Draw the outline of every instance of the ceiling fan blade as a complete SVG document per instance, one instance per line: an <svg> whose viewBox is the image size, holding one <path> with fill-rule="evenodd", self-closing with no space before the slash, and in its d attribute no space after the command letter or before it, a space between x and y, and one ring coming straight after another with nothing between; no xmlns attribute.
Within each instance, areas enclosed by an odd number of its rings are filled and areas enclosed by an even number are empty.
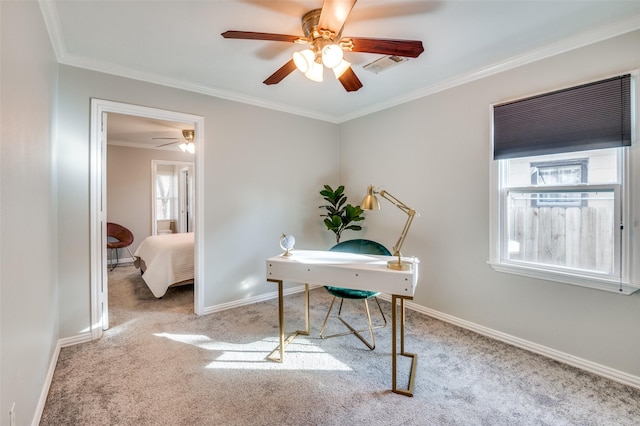
<svg viewBox="0 0 640 426"><path fill-rule="evenodd" d="M419 56L424 50L424 48L421 41L414 40L384 39L348 37L342 40L351 40L353 44L352 52L360 52L381 54L388 55L395 55L404 57L415 58Z"/></svg>
<svg viewBox="0 0 640 426"><path fill-rule="evenodd" d="M274 73L263 82L264 84L269 85L276 84L280 82L292 72L296 69L295 62L291 59L283 66Z"/></svg>
<svg viewBox="0 0 640 426"><path fill-rule="evenodd" d="M178 143L179 141L180 143L179 139L178 141L171 142L155 146L158 147L156 148L167 146Z"/></svg>
<svg viewBox="0 0 640 426"><path fill-rule="evenodd" d="M419 15L431 13L436 11L443 6L437 2L433 1L399 0L395 0L392 2L367 2L366 6L358 8L355 14L350 17L350 22L361 22L371 20L377 20L385 18Z"/></svg>
<svg viewBox="0 0 640 426"><path fill-rule="evenodd" d="M294 42L302 37L301 36L268 33L256 32L238 31L234 30L230 30L221 34L224 38L239 39L264 40L273 41Z"/></svg>
<svg viewBox="0 0 640 426"><path fill-rule="evenodd" d="M356 91L363 87L361 82L350 66L338 79L341 83L347 92Z"/></svg>
<svg viewBox="0 0 640 426"><path fill-rule="evenodd" d="M339 39L344 25L352 9L356 2L356 0L324 0L317 28L330 30L336 33L336 38Z"/></svg>

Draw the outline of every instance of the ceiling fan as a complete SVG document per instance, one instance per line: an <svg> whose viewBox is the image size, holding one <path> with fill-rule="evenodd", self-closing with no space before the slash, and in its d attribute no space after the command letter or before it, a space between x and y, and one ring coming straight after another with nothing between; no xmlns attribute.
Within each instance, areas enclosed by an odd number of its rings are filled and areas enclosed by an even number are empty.
<svg viewBox="0 0 640 426"><path fill-rule="evenodd" d="M194 138L195 134L194 130L188 129L182 131L183 138L151 138L155 140L163 139L174 140L174 141L159 145L157 145L157 148L167 146L178 143L180 143L179 147L183 152L187 152L194 153L195 149Z"/></svg>
<svg viewBox="0 0 640 426"><path fill-rule="evenodd" d="M263 82L268 85L277 84L297 68L308 78L314 81L322 81L323 66L332 69L336 77L348 92L359 90L363 85L351 67L351 64L344 59L343 52L361 52L415 58L419 56L424 50L422 42L413 40L342 37L343 26L357 0L324 0L322 8L309 11L302 18L302 28L304 36L230 30L221 34L224 38L278 41L306 44L308 48L302 51L293 52L293 58Z"/></svg>

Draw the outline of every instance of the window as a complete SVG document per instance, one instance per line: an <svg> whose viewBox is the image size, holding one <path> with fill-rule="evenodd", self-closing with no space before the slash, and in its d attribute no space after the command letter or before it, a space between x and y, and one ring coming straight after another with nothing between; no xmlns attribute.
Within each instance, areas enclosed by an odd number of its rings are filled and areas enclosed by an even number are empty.
<svg viewBox="0 0 640 426"><path fill-rule="evenodd" d="M630 227L624 225L630 203L627 187L628 147L631 143L631 125L622 118L630 112L630 85L620 84L622 77L551 93L550 100L540 96L494 107L494 154L492 178L495 190L492 205L492 237L491 264L495 270L629 294L640 288L630 283L629 264ZM620 98L611 102L612 108L620 109L613 114L597 114L601 109L608 110L609 106L595 105L585 126L608 121L619 127L607 134L591 128L579 138L575 137L576 120L582 117L562 110L574 108L573 102L579 103L581 108L589 102L569 91L593 88L603 82L609 85L609 91ZM596 87L598 95L586 97L602 101L602 88ZM557 117L571 117L567 126ZM544 117L546 110L552 111L550 117ZM556 102L555 95L561 96L561 102ZM597 133L597 137L590 141L590 137Z"/></svg>
<svg viewBox="0 0 640 426"><path fill-rule="evenodd" d="M618 276L614 260L618 237L617 226L620 222L620 207L621 171L618 166L621 162L621 149L612 149L586 152L593 161L601 163L602 171L590 182L581 182L580 159L559 161L557 157L566 157L576 154L553 154L545 156L503 160L501 164L505 178L500 185L504 200L504 245L509 248L503 256L505 261L523 262L540 266L579 270L585 273L597 273L612 276ZM522 164L546 164L543 168L532 173L531 184L525 186L519 185L519 170ZM577 163L579 167L564 165ZM538 175L535 183L533 175ZM581 157L585 152L578 152Z"/></svg>
<svg viewBox="0 0 640 426"><path fill-rule="evenodd" d="M174 219L175 200L174 192L175 180L173 172L162 171L158 171L156 175L156 220L170 219Z"/></svg>

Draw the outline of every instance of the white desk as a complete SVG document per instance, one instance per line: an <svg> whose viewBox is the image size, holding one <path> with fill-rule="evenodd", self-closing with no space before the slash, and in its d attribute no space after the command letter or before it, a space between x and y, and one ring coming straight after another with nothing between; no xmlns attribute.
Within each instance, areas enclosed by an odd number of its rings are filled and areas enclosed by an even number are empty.
<svg viewBox="0 0 640 426"><path fill-rule="evenodd" d="M414 265L411 271L398 271L387 268L387 261L394 258L387 256L383 256L325 251L295 250L290 257L276 256L266 259L266 271L267 281L278 283L280 343L269 358L284 363L284 353L286 347L298 334L309 335L309 284L329 285L360 290L378 291L392 295L392 392L413 397L413 392L418 355L404 351L404 335L405 313L404 301L412 299L417 285L419 260L413 259ZM306 329L297 331L284 339L283 281L291 281L305 284ZM397 388L396 371L398 354L412 358L408 389ZM397 304L400 300L400 352L397 352ZM279 351L279 358L274 358L273 354Z"/></svg>

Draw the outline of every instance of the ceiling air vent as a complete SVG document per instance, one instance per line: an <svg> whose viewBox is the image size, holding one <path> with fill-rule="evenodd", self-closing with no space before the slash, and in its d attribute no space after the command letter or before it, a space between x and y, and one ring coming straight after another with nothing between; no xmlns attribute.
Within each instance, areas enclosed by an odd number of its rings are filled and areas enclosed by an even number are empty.
<svg viewBox="0 0 640 426"><path fill-rule="evenodd" d="M409 59L402 57L393 55L391 56L386 56L378 59L370 63L363 66L363 69L378 74L386 70L399 64L407 61Z"/></svg>

